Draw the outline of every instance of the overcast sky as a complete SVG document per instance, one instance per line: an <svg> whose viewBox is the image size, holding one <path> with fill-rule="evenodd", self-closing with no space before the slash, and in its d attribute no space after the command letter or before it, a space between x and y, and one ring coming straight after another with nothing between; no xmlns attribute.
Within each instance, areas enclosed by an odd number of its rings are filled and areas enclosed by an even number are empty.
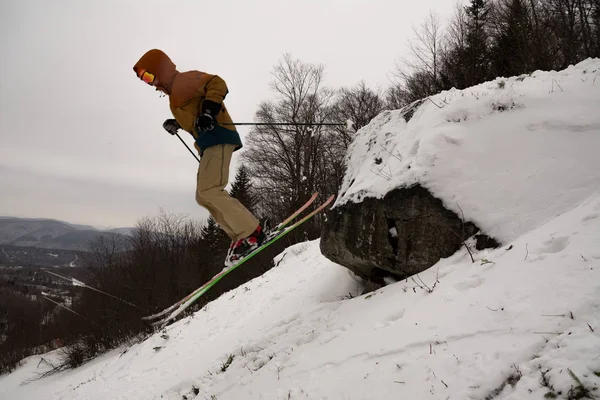
<svg viewBox="0 0 600 400"><path fill-rule="evenodd" d="M163 120L171 117L167 100L135 77L132 67L142 54L151 48L160 48L170 56L180 71L195 69L219 75L226 80L230 92L225 102L235 122L252 122L257 105L270 97L269 84L273 67L286 52L304 62L325 65L326 84L332 87L351 86L363 79L370 85L386 88L396 60L406 53L406 42L412 34L412 27L421 24L431 9L446 20L455 6L455 0L424 0L407 2L395 0L219 0L207 1L101 0L2 0L0 9L0 216L38 217L59 219L104 228L131 226L140 218L158 215L159 209L196 218L205 218L207 213L194 202L197 162L177 139L161 129ZM239 127L242 137L250 131L247 127ZM186 141L190 146L194 143L184 131ZM239 153L235 153L233 164L235 168Z"/></svg>

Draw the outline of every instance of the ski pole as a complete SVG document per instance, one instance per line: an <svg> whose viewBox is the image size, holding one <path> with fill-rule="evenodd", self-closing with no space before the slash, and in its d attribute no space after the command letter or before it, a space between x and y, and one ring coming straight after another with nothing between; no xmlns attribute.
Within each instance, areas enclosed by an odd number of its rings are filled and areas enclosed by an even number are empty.
<svg viewBox="0 0 600 400"><path fill-rule="evenodd" d="M231 122L233 123L222 123L222 125L238 125L242 126L246 125L257 126L346 126L346 124L336 123L255 123L243 122L237 123Z"/></svg>
<svg viewBox="0 0 600 400"><path fill-rule="evenodd" d="M200 159L198 159L198 158L190 148L183 140L178 133L175 133L179 139L198 162L199 163L200 163Z"/></svg>
<svg viewBox="0 0 600 400"><path fill-rule="evenodd" d="M141 309L134 304L129 302L118 297L86 284L85 283L74 278L70 278L66 277L60 275L45 269L42 270L47 273L68 281L72 282L73 285L83 287L100 293L113 298L131 306L135 308L139 310Z"/></svg>
<svg viewBox="0 0 600 400"><path fill-rule="evenodd" d="M223 123L220 125L232 125L249 126L247 125L256 126L347 126L346 124L332 123L248 123L250 122L235 123ZM196 155L190 148L183 140L178 133L175 133L179 139L183 144L200 164L200 159Z"/></svg>
<svg viewBox="0 0 600 400"><path fill-rule="evenodd" d="M87 319L86 317L76 312L70 308L53 300L48 297L47 298L47 293L43 292L42 293L41 297L55 304L60 307L65 309L74 314L83 318Z"/></svg>

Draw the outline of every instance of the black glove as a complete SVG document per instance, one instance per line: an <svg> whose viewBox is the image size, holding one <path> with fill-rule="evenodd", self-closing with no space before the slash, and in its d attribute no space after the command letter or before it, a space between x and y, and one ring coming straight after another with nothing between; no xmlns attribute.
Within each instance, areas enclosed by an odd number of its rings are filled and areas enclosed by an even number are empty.
<svg viewBox="0 0 600 400"><path fill-rule="evenodd" d="M215 124L215 119L217 115L220 111L222 106L221 104L209 100L205 100L202 105L201 115L196 119L195 124L196 130L199 132L205 132L213 129Z"/></svg>
<svg viewBox="0 0 600 400"><path fill-rule="evenodd" d="M176 134L178 129L182 129L178 122L174 119L166 119L163 124L163 128L172 135Z"/></svg>
<svg viewBox="0 0 600 400"><path fill-rule="evenodd" d="M209 114L203 114L198 117L195 121L195 127L198 132L205 132L213 129L214 127L214 121L213 117Z"/></svg>

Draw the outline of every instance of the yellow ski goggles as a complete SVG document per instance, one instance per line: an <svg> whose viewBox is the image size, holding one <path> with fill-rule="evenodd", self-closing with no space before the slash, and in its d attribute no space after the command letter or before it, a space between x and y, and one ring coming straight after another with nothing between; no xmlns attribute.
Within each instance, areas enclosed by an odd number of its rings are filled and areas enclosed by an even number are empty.
<svg viewBox="0 0 600 400"><path fill-rule="evenodd" d="M141 69L138 73L138 77L146 83L152 86L155 80L155 75L148 72L148 71Z"/></svg>

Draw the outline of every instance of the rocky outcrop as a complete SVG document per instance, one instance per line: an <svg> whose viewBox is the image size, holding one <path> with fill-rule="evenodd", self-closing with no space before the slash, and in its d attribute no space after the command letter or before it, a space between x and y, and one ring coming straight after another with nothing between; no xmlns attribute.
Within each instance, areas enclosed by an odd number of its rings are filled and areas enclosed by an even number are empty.
<svg viewBox="0 0 600 400"><path fill-rule="evenodd" d="M458 250L465 240L480 231L473 223L463 222L459 216L444 207L442 202L421 186L417 185L409 188L392 190L383 199L367 198L359 203L348 203L334 208L328 213L327 222L321 237L320 247L323 254L329 259L349 269L361 277L381 284L386 276L401 280L427 269L443 258L450 256Z"/></svg>

